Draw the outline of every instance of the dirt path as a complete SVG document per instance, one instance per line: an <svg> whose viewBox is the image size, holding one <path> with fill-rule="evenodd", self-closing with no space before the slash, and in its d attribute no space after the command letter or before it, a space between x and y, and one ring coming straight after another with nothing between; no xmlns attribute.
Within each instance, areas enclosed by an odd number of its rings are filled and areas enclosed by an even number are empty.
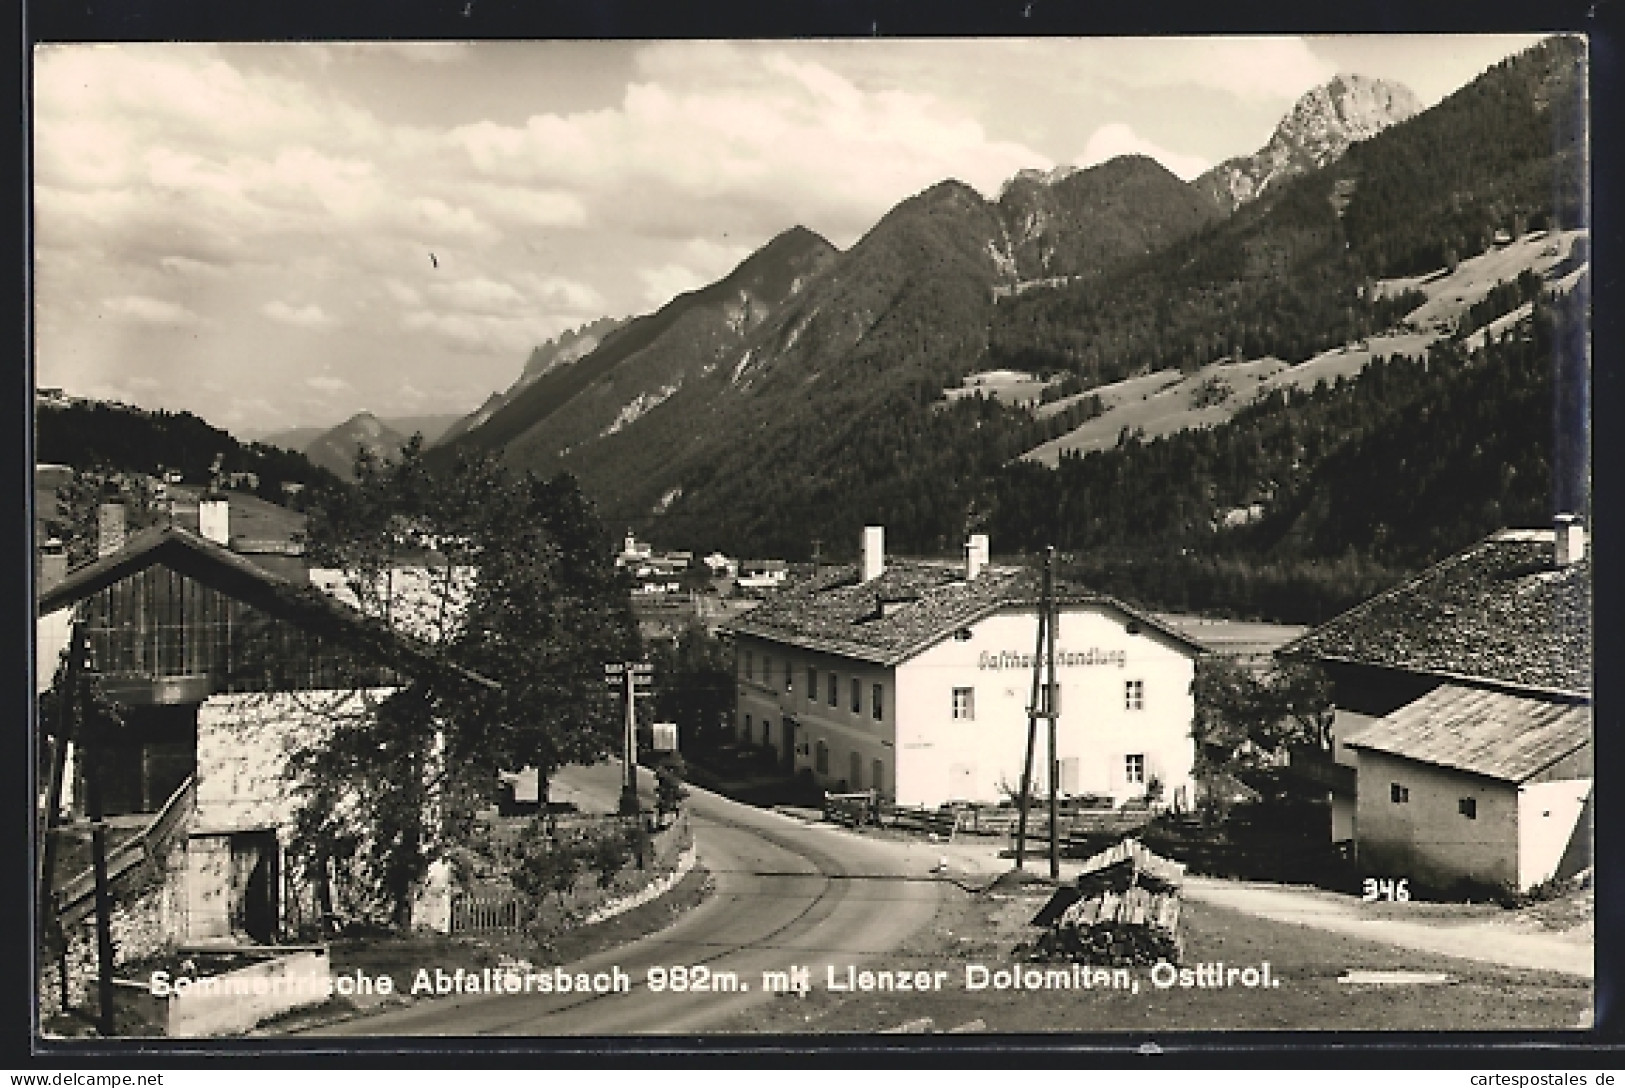
<svg viewBox="0 0 1625 1088"><path fill-rule="evenodd" d="M1184 886L1186 899L1225 907L1270 920L1291 923L1448 956L1505 966L1552 971L1585 978L1594 978L1594 947L1586 935L1522 931L1505 919L1473 920L1441 919L1414 921L1363 914L1358 901L1315 889L1191 877Z"/></svg>

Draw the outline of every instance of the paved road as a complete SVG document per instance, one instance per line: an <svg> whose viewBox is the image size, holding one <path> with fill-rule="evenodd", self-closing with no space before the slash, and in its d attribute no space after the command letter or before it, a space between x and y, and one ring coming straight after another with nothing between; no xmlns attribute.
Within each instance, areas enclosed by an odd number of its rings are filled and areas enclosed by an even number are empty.
<svg viewBox="0 0 1625 1088"><path fill-rule="evenodd" d="M763 1002L797 999L766 994L761 973L808 965L821 988L827 965L866 964L885 967L885 954L931 920L941 896L962 893L931 875L927 855L904 844L867 839L739 804L695 788L688 803L702 863L716 878L716 892L665 930L633 943L565 966L571 972L601 972L617 965L632 977L632 992L597 995L504 994L444 997L317 1030L321 1035L514 1035L531 1036L702 1032ZM652 992L645 983L649 967L707 965L722 988L737 980L737 992L688 993Z"/></svg>

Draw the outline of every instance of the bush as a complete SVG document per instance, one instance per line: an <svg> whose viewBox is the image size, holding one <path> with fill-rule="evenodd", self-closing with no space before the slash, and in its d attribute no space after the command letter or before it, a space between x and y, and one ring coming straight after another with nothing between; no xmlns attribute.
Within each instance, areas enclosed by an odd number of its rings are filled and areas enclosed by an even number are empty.
<svg viewBox="0 0 1625 1088"><path fill-rule="evenodd" d="M684 784L686 768L681 756L674 753L656 769L657 783L657 807L661 813L678 811L683 800L690 795Z"/></svg>
<svg viewBox="0 0 1625 1088"><path fill-rule="evenodd" d="M626 828L617 827L605 829L595 837L585 852L587 862L596 874L599 888L608 888L630 861L634 852L633 831Z"/></svg>
<svg viewBox="0 0 1625 1088"><path fill-rule="evenodd" d="M516 889L536 903L540 903L549 891L558 897L561 910L574 889L586 859L583 844L569 836L550 836L542 824L533 822L523 833L517 846L517 858L510 879Z"/></svg>

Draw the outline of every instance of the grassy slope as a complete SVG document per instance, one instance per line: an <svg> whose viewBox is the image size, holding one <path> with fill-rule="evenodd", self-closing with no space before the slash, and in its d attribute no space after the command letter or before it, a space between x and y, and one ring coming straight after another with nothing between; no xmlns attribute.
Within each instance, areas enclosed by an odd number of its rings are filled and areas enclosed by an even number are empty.
<svg viewBox="0 0 1625 1088"><path fill-rule="evenodd" d="M1404 329L1326 351L1294 367L1273 359L1215 363L1183 377L1175 370L1161 371L1091 392L1108 393L1133 384L1134 394L1118 398L1104 414L1025 454L1027 458L1053 467L1063 453L1112 449L1124 427L1142 430L1146 441L1191 428L1215 426L1226 421L1257 395L1281 387L1312 388L1318 381L1352 377L1377 356L1419 356L1498 283L1514 281L1524 269L1545 275L1561 266L1583 231L1534 234L1461 262L1454 271L1377 282L1378 291L1395 294L1414 288L1428 295L1427 303L1406 316ZM1225 381L1235 393L1219 404L1198 405L1197 391L1214 378Z"/></svg>

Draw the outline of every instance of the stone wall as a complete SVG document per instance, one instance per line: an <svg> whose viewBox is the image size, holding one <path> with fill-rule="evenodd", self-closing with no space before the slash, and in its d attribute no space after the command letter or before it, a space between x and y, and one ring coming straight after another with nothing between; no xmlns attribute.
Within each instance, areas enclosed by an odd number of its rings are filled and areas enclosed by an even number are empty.
<svg viewBox="0 0 1625 1088"><path fill-rule="evenodd" d="M110 915L110 928L113 942L115 971L124 965L152 958L172 946L173 909L172 881L155 882L128 902L116 903ZM91 914L66 928L68 1008L93 1007L98 977L98 963L95 915ZM39 990L41 1020L62 1012L61 961L53 958L44 964Z"/></svg>

